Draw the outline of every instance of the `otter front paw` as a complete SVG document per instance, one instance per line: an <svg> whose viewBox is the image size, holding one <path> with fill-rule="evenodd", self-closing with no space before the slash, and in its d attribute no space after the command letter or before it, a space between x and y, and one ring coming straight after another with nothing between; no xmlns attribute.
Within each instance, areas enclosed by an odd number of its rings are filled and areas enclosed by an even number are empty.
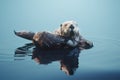
<svg viewBox="0 0 120 80"><path fill-rule="evenodd" d="M78 44L77 43L72 41L73 40L68 40L67 42L67 46L68 45L72 47L74 47Z"/></svg>

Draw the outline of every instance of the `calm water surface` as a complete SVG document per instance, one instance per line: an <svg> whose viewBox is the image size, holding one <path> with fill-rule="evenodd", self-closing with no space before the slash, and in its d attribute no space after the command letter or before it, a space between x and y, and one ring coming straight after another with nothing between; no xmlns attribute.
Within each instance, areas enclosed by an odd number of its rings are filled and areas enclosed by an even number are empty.
<svg viewBox="0 0 120 80"><path fill-rule="evenodd" d="M1 0L0 3L0 80L9 80L7 79L14 80L120 80L120 35L119 37L120 31L120 10L119 12L120 5L120 1L118 0L65 0L67 1L63 0L58 1L54 0L48 1L47 0L41 1L36 0L32 1L26 0L19 0L21 1L15 0ZM75 52L79 54L80 55L73 55L75 56L59 54L60 52L63 53L63 52L59 51L55 54L50 55L50 54L44 55L43 56L42 51L40 55L32 55L33 51L33 48L26 52L21 55L15 55L15 52L17 48L23 46L27 43L31 42L18 37L14 35L13 30L23 30L23 29L36 32L37 31L52 31L59 27L60 23L65 21L67 20L73 20L77 21L80 27L80 33L87 39L93 42L94 43L94 47L90 49L81 51L82 52ZM65 66L67 66L69 70L69 72L63 71L65 70ZM70 52L74 52L74 50L70 51ZM68 75L68 73L70 74L72 75ZM43 53L45 53L44 50Z"/></svg>

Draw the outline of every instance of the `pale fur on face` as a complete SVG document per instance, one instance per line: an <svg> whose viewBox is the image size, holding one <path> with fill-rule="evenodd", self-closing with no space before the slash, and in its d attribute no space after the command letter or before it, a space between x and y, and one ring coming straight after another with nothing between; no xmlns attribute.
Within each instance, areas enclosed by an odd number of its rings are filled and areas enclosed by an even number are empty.
<svg viewBox="0 0 120 80"><path fill-rule="evenodd" d="M74 32L74 36L78 35L79 34L79 30L78 25L75 21L67 21L62 23L60 28L61 30L60 29L61 33L61 37L62 36L70 37L71 27L70 29L71 24L74 28L73 31Z"/></svg>
<svg viewBox="0 0 120 80"><path fill-rule="evenodd" d="M80 40L79 28L77 23L74 21L65 21L67 22L63 22L60 26L60 28L56 31L56 35L57 34L61 36L71 38L71 40L68 40L67 44L74 47L75 46L77 45L79 40ZM71 30L73 34L71 37ZM72 29L71 27L72 25Z"/></svg>

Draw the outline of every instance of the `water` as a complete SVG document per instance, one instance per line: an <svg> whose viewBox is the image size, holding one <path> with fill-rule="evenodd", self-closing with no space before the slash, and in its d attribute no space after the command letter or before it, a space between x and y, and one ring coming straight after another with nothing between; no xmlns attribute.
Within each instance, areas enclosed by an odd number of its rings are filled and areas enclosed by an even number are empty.
<svg viewBox="0 0 120 80"><path fill-rule="evenodd" d="M9 80L7 79L16 80L70 80L120 80L120 76L119 78L120 72L120 53L119 55L120 50L119 45L120 47L120 35L119 37L120 31L120 22L119 24L120 18L120 10L119 12L120 5L120 1L118 0L66 0L54 1L56 0L46 1L47 0L42 1L34 0L35 1L23 0L18 1L16 0L9 0L11 1L5 0L1 0L0 3L0 80ZM17 48L23 46L27 43L30 43L30 41L19 38L14 35L13 31L15 30L19 30L42 31L52 31L58 28L61 22L63 22L67 20L73 20L77 21L80 27L80 31L81 35L87 39L92 41L94 43L94 47L90 49L81 51L79 55L75 57L75 59L71 58L70 59L64 55L65 56L61 55L52 55L44 56L43 61L40 65L37 59L32 59L32 49L24 55L19 55L19 57L15 56L15 52ZM67 64L71 64L68 62L72 59L75 61L74 65L75 70L73 75L68 75L63 71L61 69L61 58L64 62L63 58L67 59L66 65ZM57 59L57 56L59 56ZM45 61L47 60L48 62Z"/></svg>

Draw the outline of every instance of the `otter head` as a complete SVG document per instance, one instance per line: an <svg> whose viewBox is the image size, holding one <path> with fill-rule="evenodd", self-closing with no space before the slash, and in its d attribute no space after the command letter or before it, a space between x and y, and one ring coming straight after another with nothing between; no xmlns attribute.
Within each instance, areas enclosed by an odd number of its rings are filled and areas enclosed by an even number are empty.
<svg viewBox="0 0 120 80"><path fill-rule="evenodd" d="M60 32L61 30L60 35L62 36L71 38L79 35L79 31L78 24L74 21L67 21L63 23L60 25Z"/></svg>

